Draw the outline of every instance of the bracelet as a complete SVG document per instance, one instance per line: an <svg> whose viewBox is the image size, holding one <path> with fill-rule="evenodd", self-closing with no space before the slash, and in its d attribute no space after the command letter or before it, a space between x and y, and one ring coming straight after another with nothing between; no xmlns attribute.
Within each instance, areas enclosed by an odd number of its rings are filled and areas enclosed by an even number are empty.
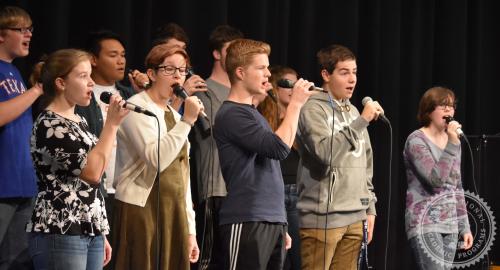
<svg viewBox="0 0 500 270"><path fill-rule="evenodd" d="M191 123L184 118L185 117L181 117L181 120L180 121L184 122L192 127L194 126L194 123Z"/></svg>

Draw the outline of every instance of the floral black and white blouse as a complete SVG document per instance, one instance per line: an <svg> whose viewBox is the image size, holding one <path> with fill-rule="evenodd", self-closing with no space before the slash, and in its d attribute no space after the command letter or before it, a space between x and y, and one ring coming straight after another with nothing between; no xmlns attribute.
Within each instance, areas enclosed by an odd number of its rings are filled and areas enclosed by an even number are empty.
<svg viewBox="0 0 500 270"><path fill-rule="evenodd" d="M79 176L87 161L87 156L91 148L95 146L97 139L89 130L87 123L83 117L81 122L76 122L63 117L49 110L44 110L35 121L31 138L31 152L38 179L38 194L32 217L27 226L27 232L38 232L55 234L82 235L92 236L102 234L108 234L109 228L103 197L97 185L93 186L80 179Z"/></svg>

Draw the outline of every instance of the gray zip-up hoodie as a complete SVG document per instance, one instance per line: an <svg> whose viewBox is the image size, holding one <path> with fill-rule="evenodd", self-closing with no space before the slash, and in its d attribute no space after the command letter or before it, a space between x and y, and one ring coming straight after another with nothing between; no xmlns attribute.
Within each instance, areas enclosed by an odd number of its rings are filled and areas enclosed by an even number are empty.
<svg viewBox="0 0 500 270"><path fill-rule="evenodd" d="M365 219L367 214L376 215L375 209L376 197L373 191L372 179L373 171L373 160L371 144L367 129L369 123L361 117L357 109L350 104L349 100L342 102L333 100L328 93L320 93L311 97L303 107L299 118L297 142L301 158L299 165L297 178L299 193L299 198L297 206L300 212L300 218L301 228L324 228L327 222L327 228L336 228L346 226ZM330 199L327 197L331 189Z"/></svg>

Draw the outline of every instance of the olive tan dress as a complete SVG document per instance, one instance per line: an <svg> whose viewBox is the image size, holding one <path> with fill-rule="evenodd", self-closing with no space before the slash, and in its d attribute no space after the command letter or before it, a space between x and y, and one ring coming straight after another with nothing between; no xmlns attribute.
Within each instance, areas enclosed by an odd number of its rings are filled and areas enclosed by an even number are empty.
<svg viewBox="0 0 500 270"><path fill-rule="evenodd" d="M156 257L157 226L160 232L159 237L160 252L159 253L160 269L169 270L189 270L188 237L188 227L186 209L186 194L189 169L187 146L187 139L186 142L174 160L160 175L159 188L156 180L148 198L145 207L125 203L118 200L115 201L115 213L112 227L115 237L112 248L116 250L115 269L125 270L148 269L156 269ZM170 111L165 111L165 118L168 132L175 126L174 114ZM157 211L159 207L159 221L157 221Z"/></svg>

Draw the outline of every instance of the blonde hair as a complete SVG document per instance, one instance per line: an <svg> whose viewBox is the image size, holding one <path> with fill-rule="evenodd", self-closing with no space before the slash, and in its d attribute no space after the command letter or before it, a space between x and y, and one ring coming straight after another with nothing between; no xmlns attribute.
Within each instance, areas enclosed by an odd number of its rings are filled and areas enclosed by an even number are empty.
<svg viewBox="0 0 500 270"><path fill-rule="evenodd" d="M0 9L0 33L3 34L3 29L11 27L16 27L20 25L21 24L25 24L25 26L30 26L32 25L32 21L30 15L24 10L18 7L14 6L6 6Z"/></svg>
<svg viewBox="0 0 500 270"><path fill-rule="evenodd" d="M264 42L247 39L237 39L230 44L227 50L226 63L226 69L231 83L236 82L236 76L235 72L238 67L246 67L251 61L253 56L260 54L270 55L271 50L270 45Z"/></svg>

